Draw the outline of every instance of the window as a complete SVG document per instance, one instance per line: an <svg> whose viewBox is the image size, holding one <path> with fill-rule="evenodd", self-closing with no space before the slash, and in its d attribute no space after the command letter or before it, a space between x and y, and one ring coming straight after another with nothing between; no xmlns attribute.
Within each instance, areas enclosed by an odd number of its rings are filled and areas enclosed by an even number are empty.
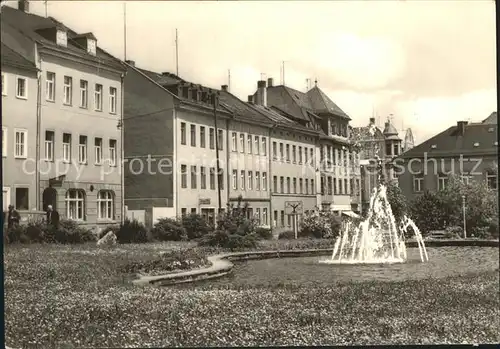
<svg viewBox="0 0 500 349"><path fill-rule="evenodd" d="M114 219L114 205L113 194L111 191L103 190L104 191L99 191L98 196L97 202L98 204L98 219L105 219L110 220Z"/></svg>
<svg viewBox="0 0 500 349"><path fill-rule="evenodd" d="M262 211L262 224L267 225L268 223L268 215L267 208L263 208Z"/></svg>
<svg viewBox="0 0 500 349"><path fill-rule="evenodd" d="M1 81L2 91L2 95L7 95L7 80L6 76L2 71L1 76Z"/></svg>
<svg viewBox="0 0 500 349"><path fill-rule="evenodd" d="M284 193L284 177L282 176L280 176L280 193Z"/></svg>
<svg viewBox="0 0 500 349"><path fill-rule="evenodd" d="M273 176L273 190L276 194L278 191L278 189L277 176Z"/></svg>
<svg viewBox="0 0 500 349"><path fill-rule="evenodd" d="M255 155L259 155L259 136L254 136L254 153Z"/></svg>
<svg viewBox="0 0 500 349"><path fill-rule="evenodd" d="M296 151L296 147L294 144L292 147L292 157L293 157L292 159L293 163L296 163L297 158L296 154L297 156Z"/></svg>
<svg viewBox="0 0 500 349"><path fill-rule="evenodd" d="M290 162L290 145L288 144L286 144L286 161L289 162Z"/></svg>
<svg viewBox="0 0 500 349"><path fill-rule="evenodd" d="M339 194L339 192L337 186L337 178L334 178L333 183L333 193L336 194L334 195ZM341 185L340 183L340 187L341 189Z"/></svg>
<svg viewBox="0 0 500 349"><path fill-rule="evenodd" d="M446 186L448 180L447 176L443 174L438 174L437 179L438 179L437 188L439 190L443 190L447 187Z"/></svg>
<svg viewBox="0 0 500 349"><path fill-rule="evenodd" d="M262 155L267 156L267 141L265 137L262 137L261 144L262 144L262 148L261 153Z"/></svg>
<svg viewBox="0 0 500 349"><path fill-rule="evenodd" d="M245 134L241 133L240 134L240 152L243 153L245 152Z"/></svg>
<svg viewBox="0 0 500 349"><path fill-rule="evenodd" d="M95 153L95 164L99 165L102 164L102 138L95 138L95 147L94 145Z"/></svg>
<svg viewBox="0 0 500 349"><path fill-rule="evenodd" d="M237 134L238 133L234 132L232 134L232 151L235 152L237 151Z"/></svg>
<svg viewBox="0 0 500 349"><path fill-rule="evenodd" d="M311 181L311 194L315 194L316 193L314 184L314 180L312 178Z"/></svg>
<svg viewBox="0 0 500 349"><path fill-rule="evenodd" d="M303 160L302 153L302 148L300 145L298 148L298 158L299 164L302 164L302 158Z"/></svg>
<svg viewBox="0 0 500 349"><path fill-rule="evenodd" d="M277 160L277 143L275 142L273 142L273 159L276 160Z"/></svg>
<svg viewBox="0 0 500 349"><path fill-rule="evenodd" d="M25 130L17 130L16 128L15 133L15 150L14 154L15 158L27 158L27 140L28 132Z"/></svg>
<svg viewBox="0 0 500 349"><path fill-rule="evenodd" d="M196 145L196 125L190 125L190 145L193 147L197 146Z"/></svg>
<svg viewBox="0 0 500 349"><path fill-rule="evenodd" d="M192 189L196 189L197 187L197 180L196 176L197 174L197 170L196 166L191 166L191 187Z"/></svg>
<svg viewBox="0 0 500 349"><path fill-rule="evenodd" d="M296 194L297 192L297 179L295 178L293 178L293 193Z"/></svg>
<svg viewBox="0 0 500 349"><path fill-rule="evenodd" d="M15 188L15 193L16 197L15 208L18 210L29 210L29 189L27 188L22 188L19 187Z"/></svg>
<svg viewBox="0 0 500 349"><path fill-rule="evenodd" d="M48 161L54 161L54 140L55 136L53 131L46 131L45 134L45 160Z"/></svg>
<svg viewBox="0 0 500 349"><path fill-rule="evenodd" d="M486 173L486 177L487 183L489 188L493 189L497 189L498 187L497 173L493 170L487 170Z"/></svg>
<svg viewBox="0 0 500 349"><path fill-rule="evenodd" d="M303 180L301 177L299 180L299 193L302 194L303 194L303 188L304 190L303 185Z"/></svg>
<svg viewBox="0 0 500 349"><path fill-rule="evenodd" d="M327 191L328 195L332 195L333 194L332 189L332 177L327 177Z"/></svg>
<svg viewBox="0 0 500 349"><path fill-rule="evenodd" d="M287 193L291 193L291 182L290 177L287 177Z"/></svg>
<svg viewBox="0 0 500 349"><path fill-rule="evenodd" d="M279 144L280 152L280 161L283 161L285 159L284 156L284 147L283 143L281 143Z"/></svg>
<svg viewBox="0 0 500 349"><path fill-rule="evenodd" d="M8 143L7 136L8 133L7 128L3 127L2 128L2 156L5 157L7 156L7 147Z"/></svg>
<svg viewBox="0 0 500 349"><path fill-rule="evenodd" d="M346 179L344 179L344 194L350 194L349 191L348 184L348 180Z"/></svg>
<svg viewBox="0 0 500 349"><path fill-rule="evenodd" d="M186 140L186 123L182 122L181 123L181 143L182 145L186 145L187 141Z"/></svg>
<svg viewBox="0 0 500 349"><path fill-rule="evenodd" d="M56 39L57 46L58 45L65 47L67 46L67 34L65 31L61 30L57 30Z"/></svg>
<svg viewBox="0 0 500 349"><path fill-rule="evenodd" d="M17 77L16 82L16 97L19 98L23 99L27 99L27 78Z"/></svg>
<svg viewBox="0 0 500 349"><path fill-rule="evenodd" d="M281 227L284 227L285 225L285 213L282 209L281 211Z"/></svg>
<svg viewBox="0 0 500 349"><path fill-rule="evenodd" d="M413 191L416 192L421 192L423 189L423 176L419 175L413 177Z"/></svg>
<svg viewBox="0 0 500 349"><path fill-rule="evenodd" d="M320 179L321 180L320 184L321 194L324 195L326 194L325 185L325 177L322 176Z"/></svg>
<svg viewBox="0 0 500 349"><path fill-rule="evenodd" d="M71 105L72 103L72 77L66 76L64 76L63 95L63 104L67 105Z"/></svg>
<svg viewBox="0 0 500 349"><path fill-rule="evenodd" d="M206 189L206 168L204 167L200 167L200 178L201 182L200 187L202 189Z"/></svg>
<svg viewBox="0 0 500 349"><path fill-rule="evenodd" d="M214 168L210 168L210 188L211 190L215 190L215 177L216 169Z"/></svg>
<svg viewBox="0 0 500 349"><path fill-rule="evenodd" d="M256 171L255 176L255 190L260 190L260 172Z"/></svg>
<svg viewBox="0 0 500 349"><path fill-rule="evenodd" d="M46 75L46 100L49 101L54 102L55 100L55 73L51 72L47 72Z"/></svg>
<svg viewBox="0 0 500 349"><path fill-rule="evenodd" d="M205 148L206 146L205 128L204 126L200 126L200 146L201 148Z"/></svg>
<svg viewBox="0 0 500 349"><path fill-rule="evenodd" d="M102 85L100 84L95 84L94 99L94 109L97 111L102 111Z"/></svg>
<svg viewBox="0 0 500 349"><path fill-rule="evenodd" d="M85 210L84 206L85 200L85 195L83 191L75 189L71 189L67 191L65 200L66 202L66 215L68 219L79 220L85 220Z"/></svg>
<svg viewBox="0 0 500 349"><path fill-rule="evenodd" d="M261 221L260 208L256 208L256 212L255 217L259 225L261 224Z"/></svg>
<svg viewBox="0 0 500 349"><path fill-rule="evenodd" d="M87 163L87 136L80 136L79 139L79 163L81 164L83 164Z"/></svg>
<svg viewBox="0 0 500 349"><path fill-rule="evenodd" d="M196 208L191 208L191 212L192 214L196 214L196 210L197 212Z"/></svg>
<svg viewBox="0 0 500 349"><path fill-rule="evenodd" d="M310 161L313 162L314 162L314 148L311 148L310 151Z"/></svg>
<svg viewBox="0 0 500 349"><path fill-rule="evenodd" d="M221 190L224 190L224 170L222 169L220 169L220 173L218 175L218 183L220 187Z"/></svg>
<svg viewBox="0 0 500 349"><path fill-rule="evenodd" d="M181 165L181 188L187 188L187 166L185 165Z"/></svg>
<svg viewBox="0 0 500 349"><path fill-rule="evenodd" d="M110 139L109 142L109 153L110 159L109 157L110 166L116 166L117 160L117 141L112 139Z"/></svg>
<svg viewBox="0 0 500 349"><path fill-rule="evenodd" d="M277 227L278 219L278 211L276 210L274 210L273 225L273 227Z"/></svg>
<svg viewBox="0 0 500 349"><path fill-rule="evenodd" d="M88 82L85 80L80 80L80 107L83 108L88 108Z"/></svg>
<svg viewBox="0 0 500 349"><path fill-rule="evenodd" d="M248 181L247 186L248 190L252 190L253 188L253 176L252 171L248 171Z"/></svg>
<svg viewBox="0 0 500 349"><path fill-rule="evenodd" d="M305 179L305 194L309 194L309 180L307 179Z"/></svg>
<svg viewBox="0 0 500 349"><path fill-rule="evenodd" d="M184 217L187 215L187 208L181 208L181 216Z"/></svg>
<svg viewBox="0 0 500 349"><path fill-rule="evenodd" d="M112 114L116 114L117 108L117 88L114 87L110 87L109 90L109 112Z"/></svg>
<svg viewBox="0 0 500 349"><path fill-rule="evenodd" d="M248 154L252 154L252 139L251 135L248 135L247 138L247 148L248 148L247 150Z"/></svg>
<svg viewBox="0 0 500 349"><path fill-rule="evenodd" d="M63 133L63 161L68 163L71 162L71 134L65 133Z"/></svg>
<svg viewBox="0 0 500 349"><path fill-rule="evenodd" d="M223 142L224 139L223 134L223 130L218 130L218 147L219 149L217 150L222 150L224 149Z"/></svg>
<svg viewBox="0 0 500 349"><path fill-rule="evenodd" d="M240 173L240 186L241 190L245 190L245 171L241 170Z"/></svg>
<svg viewBox="0 0 500 349"><path fill-rule="evenodd" d="M232 173L232 186L233 190L236 190L237 188L237 170L233 170Z"/></svg>
<svg viewBox="0 0 500 349"><path fill-rule="evenodd" d="M209 145L210 149L215 149L215 132L214 128L210 128L209 131Z"/></svg>

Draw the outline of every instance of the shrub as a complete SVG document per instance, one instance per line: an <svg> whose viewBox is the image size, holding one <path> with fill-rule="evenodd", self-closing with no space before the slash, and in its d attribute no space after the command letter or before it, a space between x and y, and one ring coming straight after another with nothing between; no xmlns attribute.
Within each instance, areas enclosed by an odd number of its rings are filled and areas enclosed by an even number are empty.
<svg viewBox="0 0 500 349"><path fill-rule="evenodd" d="M155 240L164 241L180 241L187 240L188 236L186 230L182 225L182 224L179 220L170 218L160 218L152 230L152 236Z"/></svg>
<svg viewBox="0 0 500 349"><path fill-rule="evenodd" d="M228 248L232 250L244 248L256 248L257 246L257 238L256 234L241 235L237 234L230 234L229 236L228 234L228 239L226 244L224 247Z"/></svg>
<svg viewBox="0 0 500 349"><path fill-rule="evenodd" d="M487 239L491 238L491 234L488 226L484 226L480 227L476 227L472 228L470 237L473 237L481 239Z"/></svg>
<svg viewBox="0 0 500 349"><path fill-rule="evenodd" d="M92 230L80 225L76 222L72 220L61 220L59 226L56 228L50 225L46 231L47 240L54 241L58 243L65 244L72 244L83 243L97 240L97 237Z"/></svg>
<svg viewBox="0 0 500 349"><path fill-rule="evenodd" d="M50 240L50 233L46 236L45 232L47 232L47 226L44 222L40 221L32 221L34 222L29 222L26 226L26 230L25 232L26 236L29 240L29 242L41 243L42 242L53 242L51 241ZM46 241L45 238L48 238L49 241Z"/></svg>
<svg viewBox="0 0 500 349"><path fill-rule="evenodd" d="M340 217L332 212L328 211L319 211L308 214L304 217L300 225L299 236L303 237L326 238L335 238L339 236L341 227L341 221Z"/></svg>
<svg viewBox="0 0 500 349"><path fill-rule="evenodd" d="M7 239L8 243L25 243L29 242L29 240L26 234L26 228L28 228L24 225L17 225L7 229Z"/></svg>
<svg viewBox="0 0 500 349"><path fill-rule="evenodd" d="M266 240L270 240L274 237L273 236L271 229L260 227L258 227L255 232L258 238Z"/></svg>
<svg viewBox="0 0 500 349"><path fill-rule="evenodd" d="M205 219L199 214L192 213L182 217L181 223L182 221L182 226L185 230L187 234L187 239L191 240L199 238L213 231L213 227L209 225Z"/></svg>
<svg viewBox="0 0 500 349"><path fill-rule="evenodd" d="M143 223L140 222L135 219L133 220L126 219L123 224L120 225L120 227L116 233L117 239L119 243L143 243L147 242L151 240L148 230Z"/></svg>
<svg viewBox="0 0 500 349"><path fill-rule="evenodd" d="M490 235L493 239L494 238L498 239L499 235L499 225L498 220L494 220L490 221L488 226Z"/></svg>
<svg viewBox="0 0 500 349"><path fill-rule="evenodd" d="M454 239L460 238L463 237L463 228L459 226L448 226L445 230L444 234L445 238Z"/></svg>
<svg viewBox="0 0 500 349"><path fill-rule="evenodd" d="M279 233L278 238L279 240L284 239L295 239L295 235L294 231L288 230Z"/></svg>
<svg viewBox="0 0 500 349"><path fill-rule="evenodd" d="M444 227L446 219L445 219L443 203L441 198L438 194L427 191L423 195L418 197L411 203L410 207L411 217L423 235L427 235L434 230L439 230Z"/></svg>

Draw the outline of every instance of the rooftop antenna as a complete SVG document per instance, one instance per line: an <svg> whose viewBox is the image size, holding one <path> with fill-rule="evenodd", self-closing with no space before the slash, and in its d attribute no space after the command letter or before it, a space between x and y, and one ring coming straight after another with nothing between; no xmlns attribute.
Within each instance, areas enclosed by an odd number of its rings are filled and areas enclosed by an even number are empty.
<svg viewBox="0 0 500 349"><path fill-rule="evenodd" d="M124 59L126 62L127 58L127 40L126 15L126 2L123 2L123 16L124 34ZM46 3L48 2L46 1L45 1Z"/></svg>
<svg viewBox="0 0 500 349"><path fill-rule="evenodd" d="M45 13L45 17L48 17L48 1L46 0L44 0Z"/></svg>
<svg viewBox="0 0 500 349"><path fill-rule="evenodd" d="M259 74L261 75L261 80L264 80L264 78L266 74L264 73Z"/></svg>
<svg viewBox="0 0 500 349"><path fill-rule="evenodd" d="M315 80L315 86L317 86L318 82L317 77Z"/></svg>
<svg viewBox="0 0 500 349"><path fill-rule="evenodd" d="M306 81L306 92L309 91L310 87L310 78L307 78Z"/></svg>
<svg viewBox="0 0 500 349"><path fill-rule="evenodd" d="M178 58L178 31L176 27L175 38L175 42L176 60L176 75L179 76Z"/></svg>
<svg viewBox="0 0 500 349"><path fill-rule="evenodd" d="M231 82L231 78L230 69L228 69L228 91L230 91Z"/></svg>
<svg viewBox="0 0 500 349"><path fill-rule="evenodd" d="M283 78L283 85L285 85L285 61L282 62Z"/></svg>

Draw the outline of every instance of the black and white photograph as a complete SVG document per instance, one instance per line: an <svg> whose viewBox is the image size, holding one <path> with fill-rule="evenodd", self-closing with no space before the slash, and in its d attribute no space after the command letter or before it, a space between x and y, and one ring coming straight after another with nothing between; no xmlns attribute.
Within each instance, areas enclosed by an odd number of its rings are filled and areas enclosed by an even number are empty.
<svg viewBox="0 0 500 349"><path fill-rule="evenodd" d="M1 36L1 89L3 235L4 345L7 349L328 346L491 344L500 343L500 314L496 2L491 0L257 1L122 1L2 0L0 10Z"/></svg>

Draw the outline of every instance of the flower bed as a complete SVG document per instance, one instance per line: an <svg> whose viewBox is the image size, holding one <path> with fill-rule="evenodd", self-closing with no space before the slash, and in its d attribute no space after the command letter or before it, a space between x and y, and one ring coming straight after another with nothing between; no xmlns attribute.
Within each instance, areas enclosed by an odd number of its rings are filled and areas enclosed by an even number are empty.
<svg viewBox="0 0 500 349"><path fill-rule="evenodd" d="M303 287L298 285L258 287L234 287L230 285L219 286L209 283L201 288L178 288L137 287L132 284L123 268L136 260L146 261L168 245L159 248L156 244L132 244L109 250L99 250L94 246L53 246L49 245L9 246L4 249L5 283L5 329L6 345L15 348L41 347L47 348L108 347L222 346L321 345L350 344L479 343L498 342L499 301L498 297L499 271L444 279L429 279L416 281L348 283L337 285Z"/></svg>

